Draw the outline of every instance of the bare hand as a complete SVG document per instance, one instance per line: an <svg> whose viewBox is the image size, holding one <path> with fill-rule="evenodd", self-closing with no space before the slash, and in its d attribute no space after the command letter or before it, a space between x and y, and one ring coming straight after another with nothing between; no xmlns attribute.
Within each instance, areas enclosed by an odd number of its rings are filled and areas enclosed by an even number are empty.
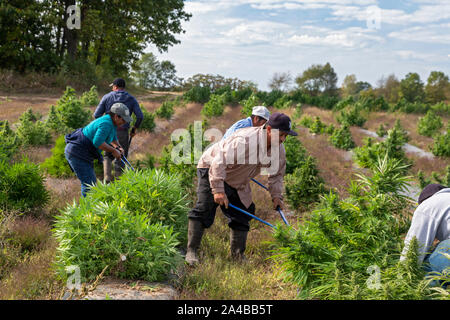
<svg viewBox="0 0 450 320"><path fill-rule="evenodd" d="M225 193L216 193L218 194L214 194L214 202L222 206L223 205L226 207L224 208L228 208L228 206L229 202L227 197Z"/></svg>
<svg viewBox="0 0 450 320"><path fill-rule="evenodd" d="M115 159L120 160L122 156L121 152L117 149L113 149L115 150L112 152L112 156L113 155Z"/></svg>

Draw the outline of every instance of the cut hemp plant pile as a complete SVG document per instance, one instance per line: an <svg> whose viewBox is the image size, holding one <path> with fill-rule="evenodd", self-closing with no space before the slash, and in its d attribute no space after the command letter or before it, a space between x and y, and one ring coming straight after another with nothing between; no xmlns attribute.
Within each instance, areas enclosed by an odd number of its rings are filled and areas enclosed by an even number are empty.
<svg viewBox="0 0 450 320"><path fill-rule="evenodd" d="M398 261L403 245L402 237L409 227L409 223L404 214L408 206L408 198L400 194L408 187L410 178L403 175L405 165L395 159L378 159L377 165L373 168L371 177L360 175L358 180L352 182L349 188L350 198L341 200L332 192L322 197L322 201L297 230L279 225L275 232L275 254L272 258L281 264L287 278L299 286L299 297L310 299L316 298L323 299L421 299L430 297L431 292L423 278L423 273L417 262L417 246L411 246L406 261ZM373 270L378 270L378 277L373 281Z"/></svg>
<svg viewBox="0 0 450 320"><path fill-rule="evenodd" d="M79 205L69 205L57 219L54 230L59 244L57 259L57 267L60 275L65 277L65 268L78 265L83 280L93 280L108 265L106 273L129 279L141 279L149 281L160 281L175 268L181 257L177 247L185 240L186 234L188 201L180 185L180 181L178 175L169 175L158 169L138 171L126 171L119 180L109 184L99 183L91 188L86 198L81 198Z"/></svg>

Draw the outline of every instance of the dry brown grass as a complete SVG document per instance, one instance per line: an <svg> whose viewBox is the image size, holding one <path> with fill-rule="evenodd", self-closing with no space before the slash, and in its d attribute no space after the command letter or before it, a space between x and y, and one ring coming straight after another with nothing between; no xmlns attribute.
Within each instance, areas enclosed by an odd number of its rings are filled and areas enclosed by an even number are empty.
<svg viewBox="0 0 450 320"><path fill-rule="evenodd" d="M26 256L22 263L12 270L7 277L0 282L0 300L7 300L11 299L18 300L31 300L58 299L64 287L63 283L57 279L52 266L56 251L57 244L50 238L42 249L35 251L30 255Z"/></svg>
<svg viewBox="0 0 450 320"><path fill-rule="evenodd" d="M311 135L307 129L301 127L299 130L299 138L305 148L307 149L308 153L316 159L317 167L319 171L319 174L325 181L326 186L330 188L336 188L337 191L341 196L346 195L346 190L349 184L350 180L354 178L355 168L353 168L353 164L349 153L343 150L338 149L330 145L328 141L328 135Z"/></svg>
<svg viewBox="0 0 450 320"><path fill-rule="evenodd" d="M314 118L316 116L320 118L322 122L323 122L328 125L333 124L336 126L340 125L339 124L336 119L334 114L331 110L319 109L321 108L310 106L306 106L308 107L302 108L302 113L303 115L307 115Z"/></svg>
<svg viewBox="0 0 450 320"><path fill-rule="evenodd" d="M408 158L413 160L413 164L411 168L412 174L416 175L420 169L426 176L430 176L432 172L444 173L446 167L450 164L450 160L440 157L435 157L432 159L425 157L420 157L416 155L412 154L407 154Z"/></svg>
<svg viewBox="0 0 450 320"><path fill-rule="evenodd" d="M419 120L423 115L401 113L371 112L365 126L369 130L375 132L382 123L386 129L392 128L397 120L399 120L402 127L408 132L410 139L409 143L426 151L428 151L430 146L434 143L432 138L423 136L419 134L417 128ZM442 117L444 125L450 120L450 116Z"/></svg>
<svg viewBox="0 0 450 320"><path fill-rule="evenodd" d="M0 96L0 120L8 120L12 124L18 121L19 117L29 108L32 108L34 113L39 113L45 116L49 111L51 105L55 105L59 98L62 93L61 94L52 96L44 95L26 95L4 96Z"/></svg>
<svg viewBox="0 0 450 320"><path fill-rule="evenodd" d="M29 216L16 216L9 214L7 219L0 222L6 221L7 225L2 225L2 229L7 226L7 232L0 232L0 242L2 242L2 255L10 260L15 259L15 263L7 265L8 271L3 273L4 277L0 279L0 300L11 299L55 299L61 290L62 284L57 280L52 267L56 250L56 244L52 236L49 223L46 219Z"/></svg>

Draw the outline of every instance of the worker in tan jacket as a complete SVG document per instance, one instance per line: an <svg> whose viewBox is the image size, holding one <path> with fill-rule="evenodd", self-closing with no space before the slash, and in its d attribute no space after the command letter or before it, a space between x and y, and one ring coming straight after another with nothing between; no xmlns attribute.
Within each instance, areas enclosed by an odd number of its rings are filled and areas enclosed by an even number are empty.
<svg viewBox="0 0 450 320"><path fill-rule="evenodd" d="M223 213L227 218L231 233L230 238L231 256L235 259L243 259L246 246L247 234L249 230L249 222L252 218L228 206L229 203L254 215L255 211L255 206L252 200L250 180L260 174L268 174L268 186L272 199L274 210L278 207L283 208L283 181L286 165L286 158L283 143L288 135L297 135L297 133L291 130L291 120L287 115L280 113L273 113L263 127L252 127L240 129L227 138L216 143L206 150L201 157L197 166L198 185L197 194L198 198L195 207L189 212L188 239L186 262L191 265L198 263L197 251L200 245L204 230L213 224L217 207L220 205Z"/></svg>

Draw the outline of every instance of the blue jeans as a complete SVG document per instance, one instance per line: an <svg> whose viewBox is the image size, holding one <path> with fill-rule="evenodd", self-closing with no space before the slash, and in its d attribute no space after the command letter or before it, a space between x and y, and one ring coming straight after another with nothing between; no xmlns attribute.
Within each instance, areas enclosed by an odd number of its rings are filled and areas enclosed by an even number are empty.
<svg viewBox="0 0 450 320"><path fill-rule="evenodd" d="M91 187L89 186L96 183L96 178L94 168L92 163L70 155L64 154L71 167L80 181L81 183L81 194L84 198Z"/></svg>
<svg viewBox="0 0 450 320"><path fill-rule="evenodd" d="M450 239L444 240L446 241L441 241L431 253L425 258L424 263L424 268L427 273L427 276L440 276L437 274L442 274L448 278L450 273L450 258L444 255L443 253L450 255ZM430 286L440 286L443 284L446 286L450 284L447 280L447 282L437 280L433 280L430 284Z"/></svg>

